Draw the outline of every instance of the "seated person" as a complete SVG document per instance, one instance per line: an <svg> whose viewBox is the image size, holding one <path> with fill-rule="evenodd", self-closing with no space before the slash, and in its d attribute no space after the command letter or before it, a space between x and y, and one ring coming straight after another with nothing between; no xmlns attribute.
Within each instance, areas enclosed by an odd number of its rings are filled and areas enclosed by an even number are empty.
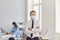
<svg viewBox="0 0 60 40"><path fill-rule="evenodd" d="M23 31L22 28L18 28L17 24L15 22L11 23L15 26L14 27L12 31L10 32L12 35L16 35L17 39L18 38L22 37L20 36L23 35Z"/></svg>
<svg viewBox="0 0 60 40"><path fill-rule="evenodd" d="M42 37L40 36L40 34L42 30L42 27L40 26L40 23L39 20L36 19L36 11L33 10L30 12L30 17L32 18L29 21L27 21L27 25L26 25L25 33L27 36L26 40L40 40L41 39L42 40ZM41 38L39 39L39 38Z"/></svg>
<svg viewBox="0 0 60 40"><path fill-rule="evenodd" d="M11 23L15 26L14 27L13 30L9 33L7 32L6 34L16 35L16 38L21 38L23 36L23 32L22 28L19 28L16 23L16 22ZM13 40L15 38L10 37L12 38L9 38L9 40Z"/></svg>

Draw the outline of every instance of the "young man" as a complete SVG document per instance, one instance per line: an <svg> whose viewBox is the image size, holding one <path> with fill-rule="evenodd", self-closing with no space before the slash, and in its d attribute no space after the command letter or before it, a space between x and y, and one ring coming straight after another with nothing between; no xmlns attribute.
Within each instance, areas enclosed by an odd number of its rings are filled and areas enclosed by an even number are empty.
<svg viewBox="0 0 60 40"><path fill-rule="evenodd" d="M36 16L36 12L35 11L31 11L30 14L31 20L28 21L26 26L26 30L25 31L27 32L25 32L27 36L26 40L39 40L40 36L39 37L39 32L41 32L42 28L41 26L40 28L40 24L38 19L37 21L35 18Z"/></svg>

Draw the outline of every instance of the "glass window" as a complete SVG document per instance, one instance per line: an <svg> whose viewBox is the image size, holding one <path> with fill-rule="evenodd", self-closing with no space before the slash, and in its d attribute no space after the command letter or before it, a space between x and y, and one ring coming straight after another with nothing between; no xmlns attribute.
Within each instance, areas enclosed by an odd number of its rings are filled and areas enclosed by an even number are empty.
<svg viewBox="0 0 60 40"><path fill-rule="evenodd" d="M40 20L39 19L39 6L34 6L34 9L32 9L36 11L36 19Z"/></svg>
<svg viewBox="0 0 60 40"><path fill-rule="evenodd" d="M40 8L39 13L40 11L39 15L40 23L42 27L42 5L40 5Z"/></svg>
<svg viewBox="0 0 60 40"><path fill-rule="evenodd" d="M40 3L42 3L42 0L40 0Z"/></svg>
<svg viewBox="0 0 60 40"><path fill-rule="evenodd" d="M38 4L39 2L39 0L33 0L34 5L35 4Z"/></svg>

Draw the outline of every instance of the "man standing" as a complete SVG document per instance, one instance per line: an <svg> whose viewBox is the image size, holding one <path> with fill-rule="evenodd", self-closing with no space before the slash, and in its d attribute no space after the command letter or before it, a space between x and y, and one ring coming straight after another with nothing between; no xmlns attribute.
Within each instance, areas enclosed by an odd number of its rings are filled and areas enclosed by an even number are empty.
<svg viewBox="0 0 60 40"><path fill-rule="evenodd" d="M31 11L30 14L31 20L28 21L26 27L26 31L25 29L27 37L26 40L39 40L39 36L40 38L39 33L40 31L41 33L42 27L40 27L40 25L39 20L37 20L35 19L36 15L36 12L35 11Z"/></svg>

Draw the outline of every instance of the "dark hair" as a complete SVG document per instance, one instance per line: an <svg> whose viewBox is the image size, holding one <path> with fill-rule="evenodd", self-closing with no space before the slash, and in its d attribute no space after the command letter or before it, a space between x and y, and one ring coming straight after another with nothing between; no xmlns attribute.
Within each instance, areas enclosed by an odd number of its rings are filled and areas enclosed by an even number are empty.
<svg viewBox="0 0 60 40"><path fill-rule="evenodd" d="M30 13L31 14L33 12L37 13L35 12L37 11L32 10Z"/></svg>
<svg viewBox="0 0 60 40"><path fill-rule="evenodd" d="M14 24L16 24L16 22L11 23Z"/></svg>
<svg viewBox="0 0 60 40"><path fill-rule="evenodd" d="M11 23L16 27L18 27L16 23L16 22Z"/></svg>

